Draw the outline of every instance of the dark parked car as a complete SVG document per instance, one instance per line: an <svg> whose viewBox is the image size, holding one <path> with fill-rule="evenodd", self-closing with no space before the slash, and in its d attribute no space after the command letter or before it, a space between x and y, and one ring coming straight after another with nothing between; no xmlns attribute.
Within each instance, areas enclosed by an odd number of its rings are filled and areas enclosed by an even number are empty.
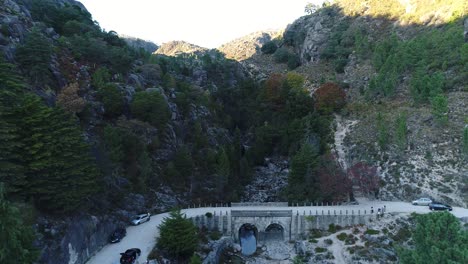
<svg viewBox="0 0 468 264"><path fill-rule="evenodd" d="M120 263L123 264L134 264L136 260L141 253L141 250L137 248L132 248L127 250L123 253L119 253L121 254Z"/></svg>
<svg viewBox="0 0 468 264"><path fill-rule="evenodd" d="M432 202L434 203L429 204L429 209L432 210L445 210L452 211L452 207L446 204L436 202Z"/></svg>
<svg viewBox="0 0 468 264"><path fill-rule="evenodd" d="M118 228L111 234L110 238L110 242L113 243L115 243L120 242L122 238L126 236L126 229L124 228Z"/></svg>

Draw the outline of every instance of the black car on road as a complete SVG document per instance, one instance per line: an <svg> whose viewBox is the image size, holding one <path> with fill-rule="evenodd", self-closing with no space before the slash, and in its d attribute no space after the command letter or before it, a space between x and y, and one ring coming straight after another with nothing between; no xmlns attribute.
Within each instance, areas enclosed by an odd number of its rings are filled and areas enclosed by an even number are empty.
<svg viewBox="0 0 468 264"><path fill-rule="evenodd" d="M137 248L132 248L127 250L123 253L120 253L121 256L120 261L121 264L134 264L136 260L141 253L141 250Z"/></svg>
<svg viewBox="0 0 468 264"><path fill-rule="evenodd" d="M109 240L110 240L111 243L115 243L120 242L122 238L126 236L126 229L124 228L117 228L111 235Z"/></svg>
<svg viewBox="0 0 468 264"><path fill-rule="evenodd" d="M429 209L432 210L439 210L446 211L444 210L452 211L452 207L446 204L441 203L437 202L433 202L429 204Z"/></svg>

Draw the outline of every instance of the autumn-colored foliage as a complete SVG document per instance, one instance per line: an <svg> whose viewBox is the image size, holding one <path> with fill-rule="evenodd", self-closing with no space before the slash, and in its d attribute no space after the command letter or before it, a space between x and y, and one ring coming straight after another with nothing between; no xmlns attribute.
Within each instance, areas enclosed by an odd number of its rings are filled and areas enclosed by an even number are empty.
<svg viewBox="0 0 468 264"><path fill-rule="evenodd" d="M315 99L316 103L315 105L317 110L324 112L331 112L339 110L345 105L346 101L346 95L343 89L340 88L338 84L332 83L325 83L317 89L317 90L314 94Z"/></svg>
<svg viewBox="0 0 468 264"><path fill-rule="evenodd" d="M273 103L278 104L280 104L282 100L282 91L284 79L285 78L283 74L278 73L274 73L270 75L265 84L265 88L266 98Z"/></svg>
<svg viewBox="0 0 468 264"><path fill-rule="evenodd" d="M78 83L72 83L67 86L64 87L57 97L57 103L61 106L67 111L73 113L79 113L85 109L86 103L84 99L78 95L79 87Z"/></svg>
<svg viewBox="0 0 468 264"><path fill-rule="evenodd" d="M335 158L331 155L325 155L321 157L321 162L322 166L317 171L319 179L320 187L324 201L342 201L347 200L348 196L351 192L351 183L350 179L346 176L345 172L339 167L337 162Z"/></svg>
<svg viewBox="0 0 468 264"><path fill-rule="evenodd" d="M359 186L361 191L366 194L372 194L377 195L379 190L379 176L377 171L377 167L368 164L364 162L358 162L348 169L348 175L352 180L354 185Z"/></svg>

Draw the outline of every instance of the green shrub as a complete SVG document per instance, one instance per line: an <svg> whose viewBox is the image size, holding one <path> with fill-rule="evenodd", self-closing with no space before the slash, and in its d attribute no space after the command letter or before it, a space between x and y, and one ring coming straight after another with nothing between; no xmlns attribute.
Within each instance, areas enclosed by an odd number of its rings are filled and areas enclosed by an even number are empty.
<svg viewBox="0 0 468 264"><path fill-rule="evenodd" d="M327 252L327 249L325 248L320 247L316 247L315 250L316 253L322 253Z"/></svg>
<svg viewBox="0 0 468 264"><path fill-rule="evenodd" d="M365 234L374 235L379 234L380 232L379 230L369 229L368 228L365 232Z"/></svg>
<svg viewBox="0 0 468 264"><path fill-rule="evenodd" d="M347 238L347 234L343 232L343 233L338 234L337 237L339 240L343 241Z"/></svg>
<svg viewBox="0 0 468 264"><path fill-rule="evenodd" d="M168 105L164 97L159 92L155 91L148 92L145 91L141 92L137 92L135 95L130 107L133 115L137 118L159 128L163 128L169 119L170 117L170 113Z"/></svg>
<svg viewBox="0 0 468 264"><path fill-rule="evenodd" d="M289 54L288 58L287 63L289 69L292 70L300 66L300 60L298 56L294 54Z"/></svg>
<svg viewBox="0 0 468 264"><path fill-rule="evenodd" d="M122 93L120 89L114 84L108 83L101 88L98 92L98 95L104 106L105 111L105 115L111 117L116 117L121 115L123 111L124 107L124 98Z"/></svg>
<svg viewBox="0 0 468 264"><path fill-rule="evenodd" d="M448 121L448 115L447 117L448 109L448 103L447 98L443 95L438 95L431 99L432 110L432 114L433 114L438 125L445 125Z"/></svg>
<svg viewBox="0 0 468 264"><path fill-rule="evenodd" d="M326 239L324 240L325 244L330 245L334 244L333 243L333 240L331 239Z"/></svg>
<svg viewBox="0 0 468 264"><path fill-rule="evenodd" d="M210 212L206 212L208 213L205 213L205 216L209 218L212 218L213 216L214 215Z"/></svg>
<svg viewBox="0 0 468 264"><path fill-rule="evenodd" d="M209 233L209 238L212 240L219 240L222 236L222 234L218 231L213 231Z"/></svg>
<svg viewBox="0 0 468 264"><path fill-rule="evenodd" d="M275 52L278 48L276 43L274 42L276 41L269 41L263 45L261 49L262 53L267 54L271 54L275 53Z"/></svg>
<svg viewBox="0 0 468 264"><path fill-rule="evenodd" d="M466 125L463 131L462 142L462 155L466 158L468 159L468 125Z"/></svg>
<svg viewBox="0 0 468 264"><path fill-rule="evenodd" d="M280 63L287 63L290 56L290 52L286 48L282 47L282 48L277 49L273 56L274 56L275 62Z"/></svg>

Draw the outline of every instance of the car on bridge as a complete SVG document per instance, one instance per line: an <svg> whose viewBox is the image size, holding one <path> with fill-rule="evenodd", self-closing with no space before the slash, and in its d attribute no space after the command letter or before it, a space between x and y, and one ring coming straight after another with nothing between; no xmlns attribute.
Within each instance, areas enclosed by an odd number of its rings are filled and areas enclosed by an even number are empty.
<svg viewBox="0 0 468 264"><path fill-rule="evenodd" d="M131 221L132 224L134 225L138 225L142 223L150 221L151 217L152 216L148 213L142 213L142 214L135 215Z"/></svg>
<svg viewBox="0 0 468 264"><path fill-rule="evenodd" d="M441 203L437 202L432 202L434 203L429 204L429 209L432 210L437 210L444 211L449 210L447 211L452 211L452 207L446 204Z"/></svg>
<svg viewBox="0 0 468 264"><path fill-rule="evenodd" d="M120 260L120 264L133 264L135 263L137 258L141 255L141 250L138 248L132 248L127 250L123 253L120 253L121 257Z"/></svg>
<svg viewBox="0 0 468 264"><path fill-rule="evenodd" d="M412 204L415 205L426 205L426 206L432 203L433 201L431 199L427 198L422 198L412 201Z"/></svg>

